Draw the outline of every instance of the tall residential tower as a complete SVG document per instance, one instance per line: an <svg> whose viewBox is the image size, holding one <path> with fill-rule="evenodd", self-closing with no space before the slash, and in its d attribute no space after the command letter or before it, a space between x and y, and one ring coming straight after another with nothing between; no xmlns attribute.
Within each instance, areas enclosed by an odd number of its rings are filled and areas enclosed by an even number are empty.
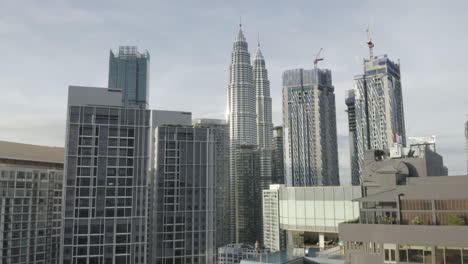
<svg viewBox="0 0 468 264"><path fill-rule="evenodd" d="M122 91L114 89L69 86L65 157L64 204L61 264L83 263L136 264L146 263L147 249L147 176L149 169L150 110L122 107Z"/></svg>
<svg viewBox="0 0 468 264"><path fill-rule="evenodd" d="M334 88L332 84L331 71L319 69L308 70L302 69L294 69L283 72L283 113L286 181L287 186L318 186L339 185L336 120Z"/></svg>
<svg viewBox="0 0 468 264"><path fill-rule="evenodd" d="M362 173L362 164L364 157L364 151L372 149L380 149L387 150L396 143L406 146L406 137L403 106L403 100L400 73L400 65L390 60L386 55L377 57L373 55L372 49L374 46L370 40L368 43L370 51L369 59L364 59L364 75L359 75L354 77L354 96L352 101L348 97L346 102L348 109L349 120L355 119L355 127L353 132L350 124L350 137L354 138L355 142L355 148L351 150L351 160L352 168L357 165L357 169L353 171L353 184L359 184L354 178Z"/></svg>

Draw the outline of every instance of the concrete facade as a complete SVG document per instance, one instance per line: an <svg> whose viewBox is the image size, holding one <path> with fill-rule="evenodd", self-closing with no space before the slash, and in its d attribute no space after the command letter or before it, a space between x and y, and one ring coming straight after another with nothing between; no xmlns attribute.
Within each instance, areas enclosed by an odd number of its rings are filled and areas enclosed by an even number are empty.
<svg viewBox="0 0 468 264"><path fill-rule="evenodd" d="M340 185L339 178L337 141L335 96L332 81L331 70L322 69L307 70L303 69L293 69L283 72L283 111L285 170L286 184L290 186L321 186Z"/></svg>
<svg viewBox="0 0 468 264"><path fill-rule="evenodd" d="M468 234L468 195L466 191L468 187L468 176L445 176L427 175L439 171L444 167L442 163L432 162L426 163L427 153L434 154L432 150L425 148L425 154L418 157L399 157L390 158L381 151L368 151L364 160L363 185L364 197L356 199L360 204L360 217L358 223L343 223L339 225L339 232L340 240L344 242L346 258L349 263L460 263L468 258L468 242L466 238Z"/></svg>

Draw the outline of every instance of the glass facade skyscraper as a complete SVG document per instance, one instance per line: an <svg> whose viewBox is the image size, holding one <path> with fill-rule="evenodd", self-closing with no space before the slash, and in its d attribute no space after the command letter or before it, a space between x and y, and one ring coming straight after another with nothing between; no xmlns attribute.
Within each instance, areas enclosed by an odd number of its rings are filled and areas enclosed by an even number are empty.
<svg viewBox="0 0 468 264"><path fill-rule="evenodd" d="M230 220L231 222L230 213L230 197L229 192L230 188L229 173L229 126L224 120L214 119L198 119L193 124L194 127L199 128L210 128L214 135L216 143L215 155L216 161L216 167L215 182L216 186L215 190L216 206L216 247L220 247L230 243Z"/></svg>
<svg viewBox="0 0 468 264"><path fill-rule="evenodd" d="M122 107L147 109L149 102L149 67L150 57L147 51L143 53L138 52L137 47L131 46L121 46L117 55L112 50L110 51L109 68L109 74L108 87L111 89L118 89L122 90Z"/></svg>
<svg viewBox="0 0 468 264"><path fill-rule="evenodd" d="M283 113L286 181L287 186L316 186L339 185L339 179L335 101L334 88L332 84L331 71L319 69L308 70L300 69L294 69L283 72Z"/></svg>
<svg viewBox="0 0 468 264"><path fill-rule="evenodd" d="M283 126L278 126L273 129L272 152L272 184L284 184L285 180L284 175L284 161L283 130Z"/></svg>

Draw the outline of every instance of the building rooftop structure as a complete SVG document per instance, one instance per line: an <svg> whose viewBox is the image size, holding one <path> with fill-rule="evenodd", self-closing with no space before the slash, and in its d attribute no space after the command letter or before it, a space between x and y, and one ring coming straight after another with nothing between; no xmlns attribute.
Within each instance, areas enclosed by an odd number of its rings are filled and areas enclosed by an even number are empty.
<svg viewBox="0 0 468 264"><path fill-rule="evenodd" d="M36 145L4 141L0 141L0 163L17 164L23 163L25 165L33 165L37 166L46 165L49 167L55 164L56 167L63 168L64 158L64 147L53 147Z"/></svg>
<svg viewBox="0 0 468 264"><path fill-rule="evenodd" d="M421 156L410 156L403 154L399 157L390 157L383 151L366 151L366 156L362 182L363 197L354 200L359 201L360 215L357 223L340 223L339 228L339 236L344 245L346 252L346 259L352 263L373 264L382 263L461 263L462 258L468 258L468 225L468 179L467 175L459 176L434 175L443 167L441 159L427 159L436 154L426 146Z"/></svg>

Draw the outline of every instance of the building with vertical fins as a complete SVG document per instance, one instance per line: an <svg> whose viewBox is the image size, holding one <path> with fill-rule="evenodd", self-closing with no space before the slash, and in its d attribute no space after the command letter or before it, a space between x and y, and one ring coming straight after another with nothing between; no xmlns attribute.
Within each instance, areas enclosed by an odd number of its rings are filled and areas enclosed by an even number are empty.
<svg viewBox="0 0 468 264"><path fill-rule="evenodd" d="M283 109L285 170L287 186L318 186L339 185L339 178L337 144L336 117L334 88L332 84L331 70L315 69L311 70L297 69L288 70L283 73Z"/></svg>
<svg viewBox="0 0 468 264"><path fill-rule="evenodd" d="M350 156L351 168L350 166L351 172L351 185L360 185L360 180L359 161L356 156L357 152L357 145L356 122L355 99L354 90L346 90L345 93L345 102L347 106L348 119L349 137Z"/></svg>
<svg viewBox="0 0 468 264"><path fill-rule="evenodd" d="M216 224L216 247L220 247L229 244L231 239L230 234L230 203L229 166L229 126L225 120L215 119L200 119L194 120L193 125L196 128L210 128L215 138L216 145L215 154L216 164L215 183L216 189L215 187Z"/></svg>
<svg viewBox="0 0 468 264"><path fill-rule="evenodd" d="M354 77L354 107L351 100L345 101L348 107L348 115L354 115L355 123L355 131L350 131L350 137L354 137L356 142L355 147L351 154L351 164L357 164L357 170L353 172L353 177L358 174L362 175L362 164L364 156L364 151L372 149L377 149L388 150L396 143L406 146L406 138L401 80L399 63L395 63L386 56L373 56L373 49L374 45L370 39L368 43L370 55L369 58L364 60L364 74L360 75ZM353 180L353 184L359 184L359 183ZM353 116L347 117L351 120ZM354 111L349 111L350 107Z"/></svg>
<svg viewBox="0 0 468 264"><path fill-rule="evenodd" d="M215 190L217 167L217 157L218 143L217 130L206 127L193 127L190 120L186 120L187 112L159 111L153 111L153 125L160 124L154 127L153 148L153 173L151 179L151 203L150 245L149 249L150 263L203 263L212 264L216 263L216 223Z"/></svg>
<svg viewBox="0 0 468 264"><path fill-rule="evenodd" d="M234 42L231 59L229 83L227 92L228 102L228 111L227 120L229 124L230 169L231 237L231 241L235 243L241 243L245 242L252 243L257 239L261 240L261 237L255 237L255 230L261 230L252 225L257 220L250 214L253 203L260 203L261 199L260 192L254 188L243 188L249 181L258 182L258 174L251 174L257 170L251 166L259 163L254 160L258 155L251 152L257 152L257 129L256 106L256 93L253 81L253 74L248 46L241 27L240 28Z"/></svg>
<svg viewBox="0 0 468 264"><path fill-rule="evenodd" d="M284 176L284 157L283 150L284 152L283 141L283 126L277 126L273 128L272 152L272 184L284 184L285 181Z"/></svg>
<svg viewBox="0 0 468 264"><path fill-rule="evenodd" d="M149 168L150 110L122 107L123 90L116 89L70 86L68 96L67 129L66 133L64 193L63 197L62 246L60 263L67 264L81 263L136 264L147 263L148 184L147 179Z"/></svg>
<svg viewBox="0 0 468 264"><path fill-rule="evenodd" d="M108 87L111 89L118 89L122 90L122 107L145 109L148 109L149 99L149 65L150 57L148 52L140 53L136 46L120 46L118 54L115 54L112 50L110 51Z"/></svg>

